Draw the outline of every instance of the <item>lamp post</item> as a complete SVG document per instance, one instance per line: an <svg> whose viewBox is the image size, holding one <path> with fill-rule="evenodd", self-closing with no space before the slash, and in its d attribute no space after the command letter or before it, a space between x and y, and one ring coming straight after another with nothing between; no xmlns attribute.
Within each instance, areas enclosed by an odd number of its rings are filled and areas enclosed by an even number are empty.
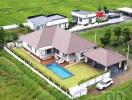
<svg viewBox="0 0 132 100"><path fill-rule="evenodd" d="M129 43L131 41L127 42L127 63L124 69L125 70L127 70L129 59L129 52L130 48Z"/></svg>
<svg viewBox="0 0 132 100"><path fill-rule="evenodd" d="M97 37L96 39L97 36L95 31L95 44L97 41L96 42Z"/></svg>

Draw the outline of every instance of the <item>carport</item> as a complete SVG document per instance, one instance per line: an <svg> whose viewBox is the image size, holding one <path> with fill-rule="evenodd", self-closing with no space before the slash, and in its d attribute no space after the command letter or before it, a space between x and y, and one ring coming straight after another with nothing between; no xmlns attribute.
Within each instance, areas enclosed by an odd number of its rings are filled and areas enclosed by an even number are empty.
<svg viewBox="0 0 132 100"><path fill-rule="evenodd" d="M123 56L110 50L109 50L102 48L97 48L97 49L87 52L84 53L85 58L85 62L87 63L91 63L92 65L96 67L96 65L100 65L100 67L101 69L103 65L106 72L108 69L112 69L112 67L116 67L115 66L120 69L122 68L123 69L127 69L127 62L126 57Z"/></svg>
<svg viewBox="0 0 132 100"><path fill-rule="evenodd" d="M117 10L121 12L123 15L127 15L132 17L132 8L124 7L122 8L118 8Z"/></svg>

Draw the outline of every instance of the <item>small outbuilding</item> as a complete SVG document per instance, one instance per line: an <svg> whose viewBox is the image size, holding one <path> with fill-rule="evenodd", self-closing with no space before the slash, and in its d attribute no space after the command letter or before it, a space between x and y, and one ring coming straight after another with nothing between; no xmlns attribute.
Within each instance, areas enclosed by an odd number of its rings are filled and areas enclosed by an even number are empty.
<svg viewBox="0 0 132 100"><path fill-rule="evenodd" d="M52 26L56 26L61 28L65 28L63 29L68 28L69 22L68 23L68 18L62 15L58 14L53 14L51 15L46 15L48 16L42 15L37 15L28 17L27 22L29 27L34 30L38 30L46 27Z"/></svg>
<svg viewBox="0 0 132 100"><path fill-rule="evenodd" d="M87 94L87 88L82 87L77 85L78 86L71 87L69 90L70 95L74 98L80 97Z"/></svg>
<svg viewBox="0 0 132 100"><path fill-rule="evenodd" d="M91 51L87 52L84 53L85 58L85 62L89 62L94 66L95 66L99 65L104 67L105 69L106 72L108 68L111 69L111 67L116 66L119 68L122 68L127 69L126 57L123 56L110 50L109 50L102 48L98 48Z"/></svg>
<svg viewBox="0 0 132 100"><path fill-rule="evenodd" d="M73 10L71 13L73 17L73 21L77 22L77 24L84 25L91 24L96 22L96 14L97 13L88 11L80 10Z"/></svg>
<svg viewBox="0 0 132 100"><path fill-rule="evenodd" d="M132 8L124 7L122 8L121 8L116 9L124 15L127 15L132 17Z"/></svg>

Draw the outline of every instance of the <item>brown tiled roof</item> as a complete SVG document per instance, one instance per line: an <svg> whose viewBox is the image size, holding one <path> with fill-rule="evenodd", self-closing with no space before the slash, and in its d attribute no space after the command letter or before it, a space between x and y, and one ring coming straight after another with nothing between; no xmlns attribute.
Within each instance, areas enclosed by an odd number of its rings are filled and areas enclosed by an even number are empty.
<svg viewBox="0 0 132 100"><path fill-rule="evenodd" d="M52 42L56 28L57 27L49 27L47 28L46 28L39 30L33 32L26 35L20 37L20 39L23 41L27 41L25 42L37 49L38 48L40 48L48 46L52 46Z"/></svg>
<svg viewBox="0 0 132 100"><path fill-rule="evenodd" d="M92 51L86 52L85 51L84 55L89 58L105 66L109 66L113 65L122 61L125 61L127 59L125 57L119 54L109 50L102 48L98 48Z"/></svg>
<svg viewBox="0 0 132 100"><path fill-rule="evenodd" d="M91 48L92 48L96 46L96 44L89 41L85 40L74 34L73 34L69 31L67 31L63 29L53 26L52 27L48 27L38 31L33 32L21 37L22 40L27 42L29 44L35 48L40 48L48 46L52 46L57 49L66 54L75 53L73 52L81 51Z"/></svg>

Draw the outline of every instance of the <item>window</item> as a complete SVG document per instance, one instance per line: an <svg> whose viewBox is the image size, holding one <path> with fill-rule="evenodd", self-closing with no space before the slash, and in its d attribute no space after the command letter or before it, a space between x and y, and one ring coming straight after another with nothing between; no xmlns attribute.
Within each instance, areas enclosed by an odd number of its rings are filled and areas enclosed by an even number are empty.
<svg viewBox="0 0 132 100"><path fill-rule="evenodd" d="M50 49L49 48L46 52L48 53L46 54L51 54L52 50Z"/></svg>
<svg viewBox="0 0 132 100"><path fill-rule="evenodd" d="M59 50L56 49L54 50L56 54L59 54Z"/></svg>
<svg viewBox="0 0 132 100"><path fill-rule="evenodd" d="M82 18L79 18L79 21L82 22Z"/></svg>
<svg viewBox="0 0 132 100"><path fill-rule="evenodd" d="M31 51L32 49L32 45L31 47L28 43L28 47L30 48Z"/></svg>

